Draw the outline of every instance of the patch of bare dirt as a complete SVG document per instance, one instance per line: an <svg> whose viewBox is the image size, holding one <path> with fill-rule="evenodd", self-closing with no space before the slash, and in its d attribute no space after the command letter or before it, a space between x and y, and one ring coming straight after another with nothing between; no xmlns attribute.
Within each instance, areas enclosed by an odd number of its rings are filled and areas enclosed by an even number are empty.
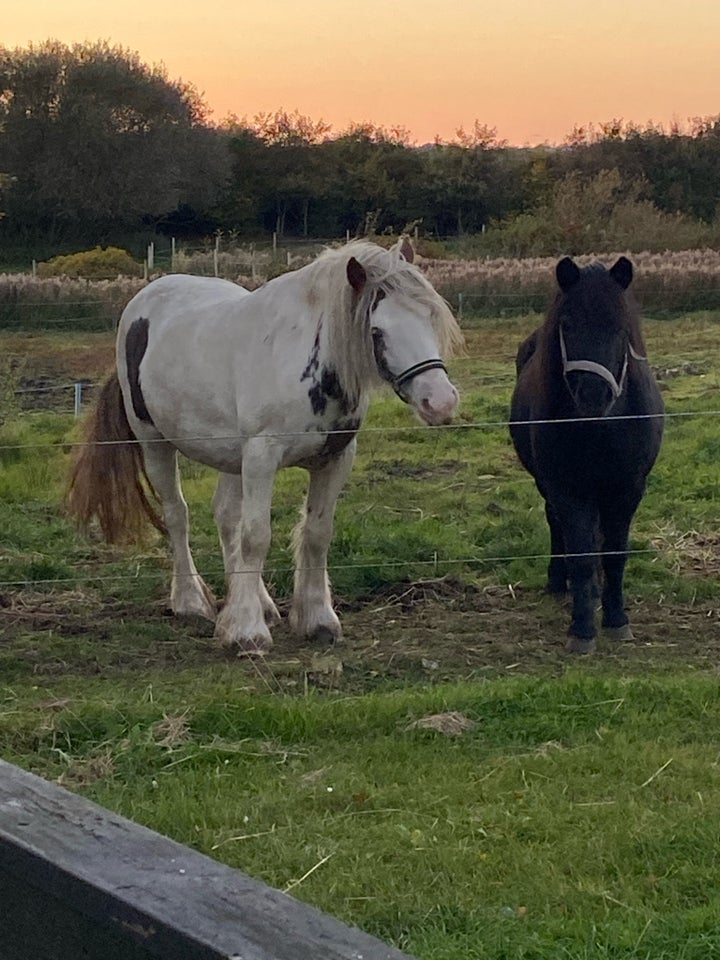
<svg viewBox="0 0 720 960"><path fill-rule="evenodd" d="M496 586L482 589L451 578L413 583L403 582L357 602L337 604L344 628L344 638L331 648L300 643L289 631L286 619L274 629L274 647L263 660L235 661L240 682L268 689L293 691L314 686L328 689L362 691L390 682L430 682L514 673L558 674L578 658L564 652L570 607L538 591ZM225 658L213 641L211 624L188 623L166 615L163 603L136 606L73 595L21 598L7 593L0 608L0 676L83 674L111 676L157 669L178 669L223 663ZM606 660L630 671L657 668L715 669L720 660L720 611L704 602L676 604L628 601L634 639L623 643L600 637L592 661Z"/></svg>

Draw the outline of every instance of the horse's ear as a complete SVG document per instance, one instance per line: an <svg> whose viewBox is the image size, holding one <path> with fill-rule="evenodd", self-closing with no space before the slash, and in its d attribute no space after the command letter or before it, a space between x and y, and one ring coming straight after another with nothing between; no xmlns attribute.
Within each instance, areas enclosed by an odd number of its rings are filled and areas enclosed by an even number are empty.
<svg viewBox="0 0 720 960"><path fill-rule="evenodd" d="M409 263L413 263L415 254L411 243L407 236L403 236L400 242L400 246L399 250L401 257Z"/></svg>
<svg viewBox="0 0 720 960"><path fill-rule="evenodd" d="M357 294L361 293L367 280L367 275L365 269L353 255L348 262L347 267L347 277L350 284Z"/></svg>
<svg viewBox="0 0 720 960"><path fill-rule="evenodd" d="M580 275L580 271L578 267L570 257L565 257L559 261L556 267L556 276L558 284L563 292L567 292L579 279Z"/></svg>
<svg viewBox="0 0 720 960"><path fill-rule="evenodd" d="M633 277L633 267L632 263L628 258L621 256L612 267L609 272L614 281L620 285L623 289L627 289L631 284Z"/></svg>

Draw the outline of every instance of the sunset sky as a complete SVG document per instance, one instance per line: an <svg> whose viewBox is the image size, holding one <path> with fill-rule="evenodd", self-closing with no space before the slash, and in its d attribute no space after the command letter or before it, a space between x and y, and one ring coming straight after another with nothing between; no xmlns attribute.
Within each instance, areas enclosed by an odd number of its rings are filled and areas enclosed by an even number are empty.
<svg viewBox="0 0 720 960"><path fill-rule="evenodd" d="M329 122L337 132L356 121L407 128L416 143L452 138L460 125L470 131L476 118L513 144L561 141L574 126L620 118L640 123L686 121L689 117L720 113L720 3L713 0L607 0L597 4L576 0L252 0L126 0L113 4L87 0L19 0L3 12L0 43L11 48L52 38L68 43L104 39L134 51L147 63L164 63L170 78L191 81L202 93L217 122L231 112L241 117L282 108Z"/></svg>

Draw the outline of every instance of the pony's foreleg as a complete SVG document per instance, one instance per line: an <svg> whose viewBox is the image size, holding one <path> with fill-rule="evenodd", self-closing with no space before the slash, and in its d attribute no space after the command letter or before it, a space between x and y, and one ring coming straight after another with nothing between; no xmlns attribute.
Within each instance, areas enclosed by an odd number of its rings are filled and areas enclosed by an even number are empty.
<svg viewBox="0 0 720 960"><path fill-rule="evenodd" d="M566 567L572 598L572 616L566 648L571 653L589 653L594 650L596 633L595 617L596 573L597 566L596 521L594 510L584 504L556 499L553 505L562 531L566 554Z"/></svg>
<svg viewBox="0 0 720 960"><path fill-rule="evenodd" d="M242 506L238 532L232 552L232 569L227 577L227 595L225 604L216 622L215 637L224 648L247 654L261 654L272 646L270 631L266 625L261 594L262 571L271 538L271 505L274 475L277 468L277 460L260 446L263 442L261 437L252 443L257 448L246 450L243 459L242 490Z"/></svg>
<svg viewBox="0 0 720 960"><path fill-rule="evenodd" d="M550 535L550 548L551 556L548 566L548 576L547 589L548 593L557 595L567 593L567 565L565 557L565 544L561 524L549 502L546 501L545 509Z"/></svg>
<svg viewBox="0 0 720 960"><path fill-rule="evenodd" d="M351 470L357 441L353 440L337 458L320 468L311 471L307 497L302 516L293 534L296 565L290 623L293 630L299 637L330 642L341 636L340 623L332 605L327 568L327 555L332 535L336 502Z"/></svg>
<svg viewBox="0 0 720 960"><path fill-rule="evenodd" d="M183 616L198 616L214 622L216 611L215 598L198 573L189 546L189 527L188 508L181 489L176 449L162 441L142 444L146 473L161 501L173 557L173 571L171 593L171 608L175 614Z"/></svg>
<svg viewBox="0 0 720 960"><path fill-rule="evenodd" d="M642 491L628 500L620 497L611 503L603 504L601 508L600 526L603 537L603 548L602 565L604 573L604 584L602 594L602 622L603 632L613 640L632 640L633 636L624 604L623 582L627 557L630 523L642 496Z"/></svg>
<svg viewBox="0 0 720 960"><path fill-rule="evenodd" d="M242 513L242 475L220 473L213 501L213 508L223 553L224 567L227 578L233 571L243 569L240 535L240 524ZM268 624L272 625L280 620L280 615L261 577L259 588L260 599L265 619Z"/></svg>

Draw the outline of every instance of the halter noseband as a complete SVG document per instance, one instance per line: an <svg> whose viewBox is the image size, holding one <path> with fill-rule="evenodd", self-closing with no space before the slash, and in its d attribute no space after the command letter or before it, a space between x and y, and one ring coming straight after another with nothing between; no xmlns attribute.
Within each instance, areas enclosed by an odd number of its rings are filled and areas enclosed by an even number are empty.
<svg viewBox="0 0 720 960"><path fill-rule="evenodd" d="M396 394L405 402L409 402L400 389L405 384L409 382L416 376L426 371L433 369L441 369L447 373L446 368L442 360L437 358L421 361L408 368L403 372L393 377L390 382Z"/></svg>
<svg viewBox="0 0 720 960"><path fill-rule="evenodd" d="M574 360L568 361L566 347L561 326L559 332L559 338L564 377L567 378L567 374L573 371L591 372L603 378L609 384L613 397L613 404L620 396L624 388L628 369L628 354L637 360L647 362L647 358L637 353L629 342L625 354L619 382L608 368L594 361L588 360Z"/></svg>

